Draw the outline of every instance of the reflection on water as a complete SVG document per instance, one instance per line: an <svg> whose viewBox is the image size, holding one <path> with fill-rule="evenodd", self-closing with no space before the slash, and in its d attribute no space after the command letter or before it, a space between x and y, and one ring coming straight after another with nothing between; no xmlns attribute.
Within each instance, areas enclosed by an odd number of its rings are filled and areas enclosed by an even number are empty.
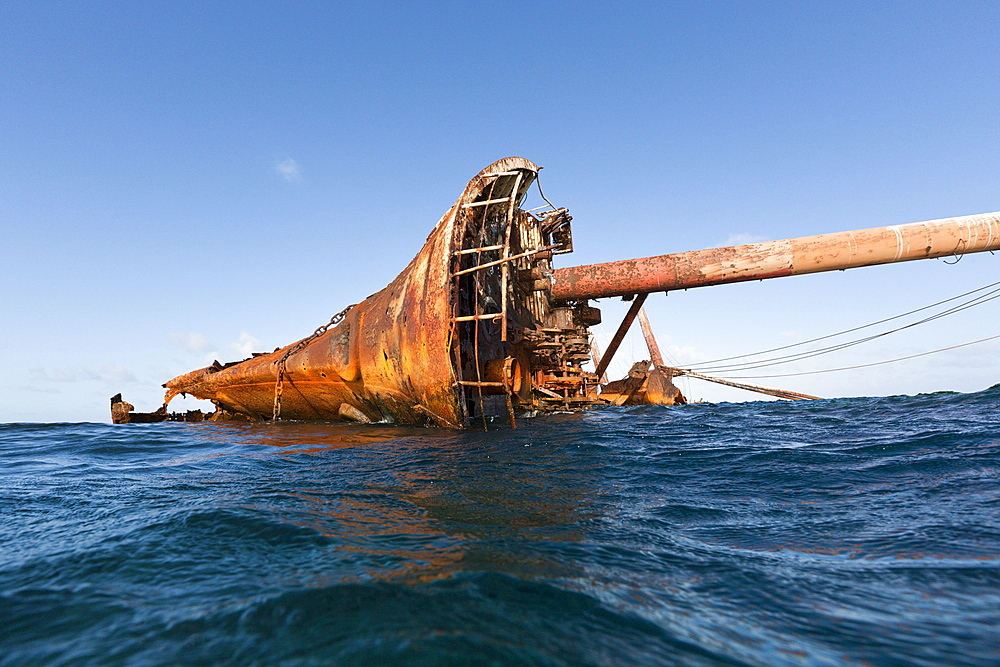
<svg viewBox="0 0 1000 667"><path fill-rule="evenodd" d="M343 557L358 563L350 576L361 575L370 580L428 582L464 570L490 570L528 575L571 577L579 575L548 548L534 549L531 544L581 541L580 521L595 519L591 499L597 495L599 462L576 447L555 446L530 436L511 443L509 430L486 433L378 425L284 423L212 425L198 436L221 444L242 443L240 451L223 454L260 459L268 469L267 456L279 457L280 480L272 480L274 492L240 504L244 508L335 538ZM256 478L254 485L258 490L269 479Z"/></svg>

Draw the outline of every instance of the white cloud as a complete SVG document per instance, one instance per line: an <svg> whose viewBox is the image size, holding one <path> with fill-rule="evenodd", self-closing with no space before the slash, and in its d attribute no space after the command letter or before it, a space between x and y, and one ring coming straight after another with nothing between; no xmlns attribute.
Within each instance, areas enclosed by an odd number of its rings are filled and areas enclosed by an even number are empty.
<svg viewBox="0 0 1000 667"><path fill-rule="evenodd" d="M243 330L237 342L229 344L229 348L233 349L242 358L246 358L256 351L260 351L263 344L260 340Z"/></svg>
<svg viewBox="0 0 1000 667"><path fill-rule="evenodd" d="M734 234L730 234L726 241L718 247L722 247L738 245L742 245L764 241L767 238L747 233L738 233Z"/></svg>
<svg viewBox="0 0 1000 667"><path fill-rule="evenodd" d="M682 366L688 366L708 358L706 354L694 346L690 345L665 344L667 345L661 345L661 351L667 359L671 359Z"/></svg>
<svg viewBox="0 0 1000 667"><path fill-rule="evenodd" d="M207 365L217 359L222 361L243 359L249 357L252 353L261 351L263 347L263 342L244 330L237 340L223 346L216 346L203 335L198 333L170 333L169 337L171 346L181 350L199 355Z"/></svg>
<svg viewBox="0 0 1000 667"><path fill-rule="evenodd" d="M100 379L99 375L95 370L80 366L70 366L57 368L50 371L42 368L34 368L30 370L31 379L36 381L51 382L76 382L96 380Z"/></svg>
<svg viewBox="0 0 1000 667"><path fill-rule="evenodd" d="M175 347L186 351L198 353L204 353L214 351L214 347L206 337L198 333L190 333L186 334L176 333L169 333L170 344Z"/></svg>
<svg viewBox="0 0 1000 667"><path fill-rule="evenodd" d="M138 381L132 372L117 364L105 364L102 368L102 379L110 380L116 383L133 383Z"/></svg>
<svg viewBox="0 0 1000 667"><path fill-rule="evenodd" d="M62 393L58 390L50 387L22 386L21 386L18 389L22 391L37 393L52 394L58 394Z"/></svg>
<svg viewBox="0 0 1000 667"><path fill-rule="evenodd" d="M42 368L35 368L30 371L31 378L36 381L68 383L85 382L93 381L120 384L128 384L137 382L137 378L132 372L117 364L106 364L99 369L96 369L79 365L46 370Z"/></svg>
<svg viewBox="0 0 1000 667"><path fill-rule="evenodd" d="M276 163L275 168L278 174L288 182L296 183L301 181L301 170L297 162L291 158L287 158Z"/></svg>

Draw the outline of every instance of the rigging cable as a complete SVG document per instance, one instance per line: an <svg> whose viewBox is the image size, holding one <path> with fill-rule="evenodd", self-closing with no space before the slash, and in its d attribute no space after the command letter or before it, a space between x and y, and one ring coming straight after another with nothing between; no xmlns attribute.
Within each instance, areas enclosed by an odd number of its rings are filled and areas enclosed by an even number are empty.
<svg viewBox="0 0 1000 667"><path fill-rule="evenodd" d="M999 285L1000 281L998 281L947 299L891 317L819 337L753 353L721 358L702 362L693 367L705 367L723 362L766 354L796 347L850 333L881 324L939 306L944 304Z"/></svg>
<svg viewBox="0 0 1000 667"><path fill-rule="evenodd" d="M1000 287L991 291L945 310L908 324L869 336L822 348L754 361L716 366L709 366L708 362L692 366L692 369L698 369L705 372L726 372L743 371L775 365L780 365L844 349L944 317L990 301L1000 297ZM933 305L938 305L961 297L955 297ZM884 322L893 319L898 319L902 315L880 321ZM795 344L776 349L785 349L799 344ZM992 286L987 286L974 291L980 291ZM765 354L761 352L756 355L743 355L744 357ZM867 328L871 324L853 329ZM912 313L932 307L928 306Z"/></svg>
<svg viewBox="0 0 1000 667"><path fill-rule="evenodd" d="M818 370L784 374L768 375L736 376L732 379L749 379L789 377L824 373L856 369L882 365L933 354L976 344L1000 338L1000 335L995 335L986 338L916 354L878 362L845 367Z"/></svg>

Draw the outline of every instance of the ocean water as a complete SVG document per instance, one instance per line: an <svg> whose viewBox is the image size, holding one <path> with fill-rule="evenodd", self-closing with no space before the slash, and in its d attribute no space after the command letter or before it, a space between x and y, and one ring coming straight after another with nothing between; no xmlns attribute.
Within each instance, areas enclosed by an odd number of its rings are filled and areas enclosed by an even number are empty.
<svg viewBox="0 0 1000 667"><path fill-rule="evenodd" d="M0 427L0 665L172 664L517 665L1000 665L1000 386L978 393L787 402L598 409L583 415L554 415L483 433L379 425L299 424L7 424Z"/></svg>

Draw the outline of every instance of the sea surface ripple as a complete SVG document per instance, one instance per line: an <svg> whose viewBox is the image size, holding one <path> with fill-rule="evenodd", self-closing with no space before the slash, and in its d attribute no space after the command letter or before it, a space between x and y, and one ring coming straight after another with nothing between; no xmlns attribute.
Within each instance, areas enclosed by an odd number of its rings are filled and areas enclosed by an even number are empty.
<svg viewBox="0 0 1000 667"><path fill-rule="evenodd" d="M999 386L977 393L787 402L598 409L582 415L553 415L486 432L331 424L0 424L0 665L170 664L529 665L1000 665L1000 399Z"/></svg>

